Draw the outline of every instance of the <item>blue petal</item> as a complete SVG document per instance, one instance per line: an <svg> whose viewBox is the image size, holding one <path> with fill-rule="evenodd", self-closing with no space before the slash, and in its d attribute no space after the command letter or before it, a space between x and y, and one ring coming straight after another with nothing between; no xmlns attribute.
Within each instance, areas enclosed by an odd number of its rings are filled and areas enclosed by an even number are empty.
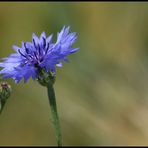
<svg viewBox="0 0 148 148"><path fill-rule="evenodd" d="M47 33L43 32L42 33L40 36L40 39L41 41L43 37L44 38L46 39L46 34Z"/></svg>
<svg viewBox="0 0 148 148"><path fill-rule="evenodd" d="M62 67L62 63L61 62L55 65L58 67Z"/></svg>
<svg viewBox="0 0 148 148"><path fill-rule="evenodd" d="M58 33L58 38L56 43L55 46L55 50L56 50L62 54L65 55L71 54L71 53L75 51L73 50L74 51L70 51L70 49L73 43L76 41L77 37L76 33L75 32L71 33L69 33L69 31L70 27L65 28L65 26L59 34Z"/></svg>
<svg viewBox="0 0 148 148"><path fill-rule="evenodd" d="M40 36L40 44L41 48L46 48L44 47L46 44L46 35L44 31Z"/></svg>
<svg viewBox="0 0 148 148"><path fill-rule="evenodd" d="M15 45L12 46L13 50L15 50L18 54L19 52L17 51L21 48Z"/></svg>
<svg viewBox="0 0 148 148"><path fill-rule="evenodd" d="M48 45L49 42L49 45L52 41L53 34L49 35L51 36L47 36L49 37L46 39Z"/></svg>
<svg viewBox="0 0 148 148"><path fill-rule="evenodd" d="M57 34L57 43L59 43L69 32L70 27L69 26L66 28L64 27L66 26L64 26L60 33Z"/></svg>
<svg viewBox="0 0 148 148"><path fill-rule="evenodd" d="M71 50L70 48L70 53L72 53L76 52L79 48L72 48Z"/></svg>
<svg viewBox="0 0 148 148"><path fill-rule="evenodd" d="M40 41L38 37L37 37L35 33L33 33L32 36L32 43L33 43L35 48L37 49L39 43L40 46Z"/></svg>

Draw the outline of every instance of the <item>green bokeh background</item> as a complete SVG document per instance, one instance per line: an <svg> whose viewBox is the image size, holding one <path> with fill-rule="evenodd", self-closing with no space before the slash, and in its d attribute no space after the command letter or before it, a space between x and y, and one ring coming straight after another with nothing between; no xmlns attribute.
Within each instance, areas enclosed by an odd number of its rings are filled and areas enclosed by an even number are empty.
<svg viewBox="0 0 148 148"><path fill-rule="evenodd" d="M69 56L70 64L64 63L63 69L57 68L57 77L55 87L59 115L61 124L63 139L63 145L68 146L87 146L110 145L148 145L148 3L132 2L68 2L0 2L0 58L6 57L13 52L12 47L15 44L20 46L22 41L31 41L33 31L39 36L44 30L48 35L54 33L56 41L56 33L59 32L64 25L71 25L71 32L77 32L78 39L74 46L81 48L78 52ZM30 79L25 85L22 80L20 84L16 84L10 79L7 81L11 84L13 91L11 96L7 102L0 119L0 146L6 146L10 145L17 146L33 146L37 145L41 146L56 145L54 132L50 118L51 118L46 89L38 84L37 82Z"/></svg>

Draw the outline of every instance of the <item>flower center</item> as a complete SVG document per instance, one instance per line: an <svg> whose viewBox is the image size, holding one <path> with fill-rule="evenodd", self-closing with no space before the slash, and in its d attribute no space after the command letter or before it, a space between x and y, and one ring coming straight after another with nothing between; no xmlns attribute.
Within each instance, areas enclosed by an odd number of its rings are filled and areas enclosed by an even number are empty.
<svg viewBox="0 0 148 148"><path fill-rule="evenodd" d="M33 40L33 44L35 49L36 49L35 51L31 51L31 50L27 48L26 43L24 43L25 53L22 53L20 50L20 48L18 51L23 58L24 56L23 63L22 61L21 66L23 66L27 64L29 66L33 66L37 68L38 68L40 63L43 61L44 57L47 53L49 49L49 44L50 43L46 44L46 40L43 36L43 45L42 49L43 48L42 50L40 46L38 43L37 45L34 39Z"/></svg>

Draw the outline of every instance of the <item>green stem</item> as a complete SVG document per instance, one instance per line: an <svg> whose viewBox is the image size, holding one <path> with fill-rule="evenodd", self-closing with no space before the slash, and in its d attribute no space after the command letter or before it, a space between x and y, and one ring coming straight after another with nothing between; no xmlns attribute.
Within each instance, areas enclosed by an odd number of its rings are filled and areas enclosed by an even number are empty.
<svg viewBox="0 0 148 148"><path fill-rule="evenodd" d="M61 132L59 119L57 110L56 101L54 89L52 84L49 84L47 87L48 92L48 96L51 110L52 118L53 125L55 130L56 138L58 146L62 146L62 137Z"/></svg>
<svg viewBox="0 0 148 148"><path fill-rule="evenodd" d="M0 106L0 116L2 112L5 105L6 101L2 101L1 99Z"/></svg>

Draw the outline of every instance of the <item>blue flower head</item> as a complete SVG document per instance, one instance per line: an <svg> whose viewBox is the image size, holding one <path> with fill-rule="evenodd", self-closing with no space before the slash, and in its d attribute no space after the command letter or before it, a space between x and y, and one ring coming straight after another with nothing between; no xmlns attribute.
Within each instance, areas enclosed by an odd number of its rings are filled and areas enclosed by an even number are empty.
<svg viewBox="0 0 148 148"><path fill-rule="evenodd" d="M69 33L70 27L66 27L64 26L62 30L58 33L57 34L57 40L54 44L52 41L52 35L51 35L47 37L44 31L39 38L33 33L32 38L32 42L22 42L22 46L21 48L17 46L14 45L13 48L16 52L17 53L12 54L8 57L7 58L3 58L4 61L0 63L0 67L4 67L3 68L0 72L3 76L3 78L13 78L17 84L18 83L19 83L22 78L24 78L24 82L28 82L27 81L31 76L34 80L39 78L38 77L38 72L42 69L44 69L46 73L51 72L55 75L56 71L56 70L55 66L62 67L62 61L68 61L67 58L68 55L73 53L77 51L78 49L79 48L74 48L73 49L72 44L76 41L77 37L75 32L71 33Z"/></svg>

